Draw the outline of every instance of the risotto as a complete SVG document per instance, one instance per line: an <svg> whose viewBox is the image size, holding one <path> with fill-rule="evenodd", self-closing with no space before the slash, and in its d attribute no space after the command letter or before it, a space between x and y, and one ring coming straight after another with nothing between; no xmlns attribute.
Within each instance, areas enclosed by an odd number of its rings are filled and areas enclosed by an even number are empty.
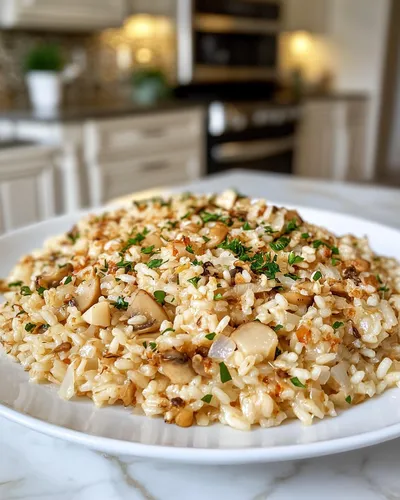
<svg viewBox="0 0 400 500"><path fill-rule="evenodd" d="M231 190L218 195L195 195L187 193L167 199L156 198L84 218L66 234L48 240L44 248L22 258L2 285L6 302L0 305L0 343L5 352L24 367L33 382L56 384L63 399L86 395L98 406L118 404L141 409L146 416L159 416L182 427L219 422L245 431L255 424L264 427L276 426L288 419L297 418L304 424L333 415L400 383L400 264L394 259L375 256L366 240L349 235L340 237L302 220L296 211L276 207L261 199L252 200Z"/></svg>

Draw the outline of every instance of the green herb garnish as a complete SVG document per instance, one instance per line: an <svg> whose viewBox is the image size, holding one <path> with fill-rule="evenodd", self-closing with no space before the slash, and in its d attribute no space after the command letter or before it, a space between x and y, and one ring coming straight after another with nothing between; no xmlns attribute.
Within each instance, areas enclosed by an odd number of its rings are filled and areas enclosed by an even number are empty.
<svg viewBox="0 0 400 500"><path fill-rule="evenodd" d="M300 257L302 256L295 255L295 253L293 251L289 253L288 260L289 265L294 265L296 264L304 261L304 258Z"/></svg>
<svg viewBox="0 0 400 500"><path fill-rule="evenodd" d="M31 289L27 286L22 286L21 289L21 295L26 296L32 295L32 293Z"/></svg>
<svg viewBox="0 0 400 500"><path fill-rule="evenodd" d="M154 296L158 304L159 303L160 305L164 305L165 302L166 292L165 292L161 290L158 290L154 292Z"/></svg>
<svg viewBox="0 0 400 500"><path fill-rule="evenodd" d="M161 332L161 336L162 335L170 331L173 332L174 332L176 331L172 328L168 328L166 329Z"/></svg>
<svg viewBox="0 0 400 500"><path fill-rule="evenodd" d="M281 356L282 352L277 346L275 353L274 359L276 359L280 354Z"/></svg>
<svg viewBox="0 0 400 500"><path fill-rule="evenodd" d="M206 395L202 398L200 399L204 402L208 404L210 403L212 398L212 394L208 394Z"/></svg>
<svg viewBox="0 0 400 500"><path fill-rule="evenodd" d="M206 236L202 236L203 239L206 243L210 241L210 240L211 239Z"/></svg>
<svg viewBox="0 0 400 500"><path fill-rule="evenodd" d="M230 241L229 241L227 237L219 246L218 244L218 248L221 248L225 250L229 250L237 256L240 261L249 260L249 257L247 253L249 250L249 248L244 246L239 239L236 238Z"/></svg>
<svg viewBox="0 0 400 500"><path fill-rule="evenodd" d="M384 292L388 292L390 289L386 286L382 286L378 288L378 291Z"/></svg>
<svg viewBox="0 0 400 500"><path fill-rule="evenodd" d="M163 264L163 260L161 259L153 259L147 263L147 267L151 269L158 268Z"/></svg>
<svg viewBox="0 0 400 500"><path fill-rule="evenodd" d="M214 300L217 301L222 300L223 298L222 293L218 293L214 296Z"/></svg>
<svg viewBox="0 0 400 500"><path fill-rule="evenodd" d="M295 281L299 280L301 278L295 274L291 273L285 273L284 276L292 279Z"/></svg>
<svg viewBox="0 0 400 500"><path fill-rule="evenodd" d="M344 326L344 323L339 321L336 321L332 326L334 330L338 329L343 326Z"/></svg>
<svg viewBox="0 0 400 500"><path fill-rule="evenodd" d="M187 245L186 247L186 251L189 253L194 254L194 253L193 249L191 245Z"/></svg>
<svg viewBox="0 0 400 500"><path fill-rule="evenodd" d="M290 379L293 385L297 387L304 388L306 388L306 386L300 382L300 380L296 377L294 377Z"/></svg>
<svg viewBox="0 0 400 500"><path fill-rule="evenodd" d="M9 288L15 287L19 287L24 283L21 281L18 281L10 283L8 285Z"/></svg>
<svg viewBox="0 0 400 500"><path fill-rule="evenodd" d="M276 252L283 250L287 247L290 242L290 239L282 236L277 240L273 242L270 243L270 247Z"/></svg>
<svg viewBox="0 0 400 500"><path fill-rule="evenodd" d="M141 344L143 344L144 348L147 348L147 341L145 341Z"/></svg>
<svg viewBox="0 0 400 500"><path fill-rule="evenodd" d="M205 334L205 338L207 338L209 340L213 340L215 338L216 334L217 333L211 332L213 333L210 333L206 335Z"/></svg>
<svg viewBox="0 0 400 500"><path fill-rule="evenodd" d="M247 231L252 229L252 228L248 222L245 222L242 227L243 230Z"/></svg>
<svg viewBox="0 0 400 500"><path fill-rule="evenodd" d="M153 252L155 245L152 245L147 247L141 248L141 253L145 254L148 255L146 254L151 254Z"/></svg>
<svg viewBox="0 0 400 500"><path fill-rule="evenodd" d="M125 301L123 297L119 296L116 302L112 303L112 305L116 308L120 310L127 310L129 305L129 303Z"/></svg>
<svg viewBox="0 0 400 500"><path fill-rule="evenodd" d="M156 350L157 346L158 345L154 342L149 342L149 347L154 351Z"/></svg>
<svg viewBox="0 0 400 500"><path fill-rule="evenodd" d="M275 232L271 226L265 226L265 228L264 229L267 234L272 234L276 232L276 230Z"/></svg>
<svg viewBox="0 0 400 500"><path fill-rule="evenodd" d="M335 258L332 258L331 261L332 265L335 266L341 261Z"/></svg>
<svg viewBox="0 0 400 500"><path fill-rule="evenodd" d="M131 246L138 245L144 240L146 236L150 231L146 228L144 228L143 232L137 234L134 238L130 238L120 252L125 253Z"/></svg>
<svg viewBox="0 0 400 500"><path fill-rule="evenodd" d="M296 218L292 218L287 225L285 230L285 234L287 234L295 230L299 227L297 223L298 222Z"/></svg>
<svg viewBox="0 0 400 500"><path fill-rule="evenodd" d="M38 294L42 297L43 297L44 291L47 289L43 287L38 287L40 288L36 288L38 289L36 290Z"/></svg>
<svg viewBox="0 0 400 500"><path fill-rule="evenodd" d="M124 268L126 274L127 273L133 270L133 265L134 263L130 261L126 261L122 258L121 257L121 261L116 264L118 268Z"/></svg>
<svg viewBox="0 0 400 500"><path fill-rule="evenodd" d="M279 324L274 327L273 328L274 331L277 332L282 329L284 328L284 326L280 324Z"/></svg>
<svg viewBox="0 0 400 500"><path fill-rule="evenodd" d="M72 276L68 276L65 281L64 284L66 285L72 282Z"/></svg>
<svg viewBox="0 0 400 500"><path fill-rule="evenodd" d="M276 254L272 260L270 253L261 253L261 252L254 255L251 260L251 270L256 273L261 274L265 274L268 279L275 279L276 272L280 272L279 266L276 262L277 258Z"/></svg>
<svg viewBox="0 0 400 500"><path fill-rule="evenodd" d="M312 276L314 277L312 277L314 281L315 281L319 280L322 276L322 273L319 271L318 271Z"/></svg>
<svg viewBox="0 0 400 500"><path fill-rule="evenodd" d="M200 281L201 277L197 277L199 276L195 277L186 280L192 284L197 288L198 282Z"/></svg>
<svg viewBox="0 0 400 500"><path fill-rule="evenodd" d="M222 363L219 363L220 371L220 378L222 383L225 383L231 380L232 380L232 378L228 369L224 362L220 362Z"/></svg>
<svg viewBox="0 0 400 500"><path fill-rule="evenodd" d="M203 222L206 223L210 222L217 221L221 220L223 217L221 214L211 213L205 211L200 213L200 216Z"/></svg>
<svg viewBox="0 0 400 500"><path fill-rule="evenodd" d="M351 404L352 400L351 396L350 395L346 397L345 400L348 404Z"/></svg>
<svg viewBox="0 0 400 500"><path fill-rule="evenodd" d="M308 239L310 237L309 233L305 232L307 233L302 233L301 236L302 239Z"/></svg>
<svg viewBox="0 0 400 500"><path fill-rule="evenodd" d="M31 332L36 326L37 325L32 323L28 323L25 325L25 329L27 332Z"/></svg>

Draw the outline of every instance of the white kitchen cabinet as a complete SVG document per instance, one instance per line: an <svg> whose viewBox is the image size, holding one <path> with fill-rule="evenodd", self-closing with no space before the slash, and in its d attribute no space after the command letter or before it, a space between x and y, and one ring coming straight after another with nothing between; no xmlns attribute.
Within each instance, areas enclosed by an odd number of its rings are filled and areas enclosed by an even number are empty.
<svg viewBox="0 0 400 500"><path fill-rule="evenodd" d="M192 181L204 175L204 152L205 148L204 133L204 110L196 107L188 110L159 113L154 112L146 116L103 120L94 120L86 123L84 127L85 161L88 180L91 206L98 206L114 198L142 190Z"/></svg>
<svg viewBox="0 0 400 500"><path fill-rule="evenodd" d="M336 180L361 180L365 178L366 164L366 128L368 108L368 100L363 98L349 98L347 99L309 99L303 106L301 120L296 140L296 150L295 173L302 176L325 178Z"/></svg>
<svg viewBox="0 0 400 500"><path fill-rule="evenodd" d="M176 12L176 0L128 0L129 12L131 15L140 14L161 15L163 16L174 17Z"/></svg>
<svg viewBox="0 0 400 500"><path fill-rule="evenodd" d="M55 149L42 146L16 146L0 150L0 233L46 219L55 215L54 196L54 163Z"/></svg>
<svg viewBox="0 0 400 500"><path fill-rule="evenodd" d="M284 31L306 31L318 34L323 34L327 32L331 18L332 0L283 0L282 5L283 9L282 22Z"/></svg>
<svg viewBox="0 0 400 500"><path fill-rule="evenodd" d="M80 31L93 30L122 25L126 12L126 0L8 0L0 0L0 26L10 28L35 29L46 29L66 31Z"/></svg>

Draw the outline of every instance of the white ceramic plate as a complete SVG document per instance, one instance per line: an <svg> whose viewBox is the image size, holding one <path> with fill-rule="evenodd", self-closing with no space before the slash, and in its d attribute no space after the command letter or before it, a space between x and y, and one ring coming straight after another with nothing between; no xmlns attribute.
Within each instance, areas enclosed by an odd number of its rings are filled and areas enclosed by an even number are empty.
<svg viewBox="0 0 400 500"><path fill-rule="evenodd" d="M303 458L340 452L371 445L400 436L400 390L394 388L380 396L347 410L335 418L326 418L322 421L317 421L310 427L303 427L298 421L290 421L277 428L267 429L256 429L249 432L242 432L220 425L185 429L163 423L163 419L153 419L138 415L133 415L131 410L118 407L98 409L88 400L62 401L52 386L29 383L27 374L17 365L4 356L0 356L0 415L36 430L53 436L85 445L91 448L110 453L198 463L230 463L263 462ZM305 220L322 225L339 234L351 232L358 236L368 235L374 250L385 255L400 255L400 232L393 229L363 220L329 212L298 207ZM0 276L6 276L18 257L41 245L45 238L67 230L77 221L78 216L66 216L23 229L0 238Z"/></svg>

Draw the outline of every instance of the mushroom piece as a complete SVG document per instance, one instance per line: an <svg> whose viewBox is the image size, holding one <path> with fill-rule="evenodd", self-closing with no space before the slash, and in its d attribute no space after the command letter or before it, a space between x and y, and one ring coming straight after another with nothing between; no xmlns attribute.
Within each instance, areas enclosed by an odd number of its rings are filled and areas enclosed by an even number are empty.
<svg viewBox="0 0 400 500"><path fill-rule="evenodd" d="M370 263L364 259L358 258L357 259L347 260L344 263L345 267L348 268L353 268L358 272L365 272L369 270L370 268Z"/></svg>
<svg viewBox="0 0 400 500"><path fill-rule="evenodd" d="M210 230L208 236L209 240L206 244L206 247L210 249L213 248L217 247L226 237L228 233L228 227L224 224L220 222L216 222L214 226L210 228Z"/></svg>
<svg viewBox="0 0 400 500"><path fill-rule="evenodd" d="M240 326L232 333L230 338L235 342L239 351L243 352L246 356L250 355L261 354L266 360L273 360L275 355L277 344L278 346L278 337L274 330L260 322L254 321Z"/></svg>
<svg viewBox="0 0 400 500"><path fill-rule="evenodd" d="M161 239L157 234L153 233L146 236L146 237L142 244L144 247L148 247L153 246L158 249L159 248L163 246L162 240Z"/></svg>
<svg viewBox="0 0 400 500"><path fill-rule="evenodd" d="M82 317L88 324L101 327L106 327L110 326L111 322L109 303L107 301L103 301L95 304L91 307L84 313Z"/></svg>
<svg viewBox="0 0 400 500"><path fill-rule="evenodd" d="M161 365L163 373L170 379L173 384L188 384L196 375L195 371L193 370L189 356L174 349L172 349L161 353Z"/></svg>
<svg viewBox="0 0 400 500"><path fill-rule="evenodd" d="M233 190L226 190L218 196L215 200L215 204L221 208L225 209L226 210L231 210L235 204L236 201L238 197L237 193Z"/></svg>
<svg viewBox="0 0 400 500"><path fill-rule="evenodd" d="M73 265L69 263L64 266L57 269L57 270L50 274L39 276L36 278L36 282L39 287L42 287L47 289L58 286L62 280L73 272Z"/></svg>
<svg viewBox="0 0 400 500"><path fill-rule="evenodd" d="M162 306L158 304L152 296L143 290L138 290L131 303L127 311L132 315L130 316L142 315L146 317L147 321L141 324L134 326L135 330L141 333L151 333L159 331L161 324L164 320L168 320L168 316Z"/></svg>
<svg viewBox="0 0 400 500"><path fill-rule="evenodd" d="M69 342L64 342L62 343L53 349L53 353L65 352L69 351L72 347L72 344Z"/></svg>
<svg viewBox="0 0 400 500"><path fill-rule="evenodd" d="M188 427L192 426L194 418L193 410L189 409L190 408L185 408L180 411L175 418L175 422L178 426L183 427Z"/></svg>
<svg viewBox="0 0 400 500"><path fill-rule="evenodd" d="M204 363L204 359L200 354L196 354L192 359L192 366L194 370L197 374L202 376L204 377L208 377L210 376L206 373Z"/></svg>
<svg viewBox="0 0 400 500"><path fill-rule="evenodd" d="M75 293L75 300L78 308L81 312L85 312L92 306L97 302L101 294L100 284L100 280L98 276L96 276L82 282L78 287Z"/></svg>
<svg viewBox="0 0 400 500"><path fill-rule="evenodd" d="M284 296L289 303L298 306L307 306L311 305L313 301L313 297L311 296L303 295L300 293L292 291L288 291L284 292L281 292L281 295Z"/></svg>

